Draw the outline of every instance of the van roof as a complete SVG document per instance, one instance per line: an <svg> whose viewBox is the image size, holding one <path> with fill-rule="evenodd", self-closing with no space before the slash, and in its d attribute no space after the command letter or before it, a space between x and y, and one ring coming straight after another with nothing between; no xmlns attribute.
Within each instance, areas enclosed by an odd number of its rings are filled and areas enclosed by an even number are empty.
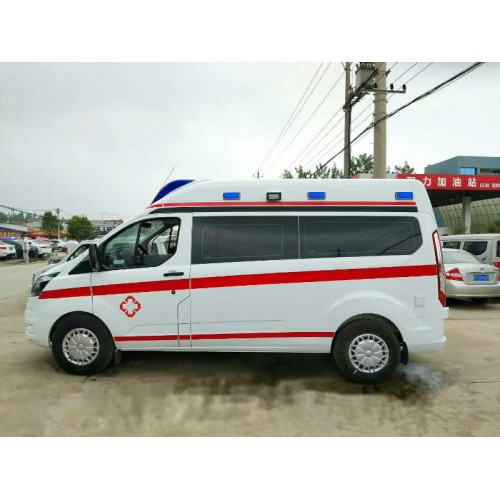
<svg viewBox="0 0 500 500"><path fill-rule="evenodd" d="M432 206L424 186L420 181L409 179L294 179L277 179L273 180L238 180L216 181L205 180L195 181L174 181L162 187L155 200L148 208L148 212L184 210L195 211L203 211L274 210L278 209L291 211L300 210L319 210L323 209L336 210L411 212L425 212L433 214ZM280 193L280 201L268 201L268 193Z"/></svg>

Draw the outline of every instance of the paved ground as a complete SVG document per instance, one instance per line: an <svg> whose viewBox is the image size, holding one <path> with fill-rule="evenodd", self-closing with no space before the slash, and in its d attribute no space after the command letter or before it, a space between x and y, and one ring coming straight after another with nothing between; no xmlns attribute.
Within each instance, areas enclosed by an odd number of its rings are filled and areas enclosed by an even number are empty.
<svg viewBox="0 0 500 500"><path fill-rule="evenodd" d="M379 386L354 385L343 381L327 355L294 355L174 353L125 353L122 364L94 377L75 377L62 372L53 362L51 352L25 341L23 331L23 315L26 299L26 288L32 272L45 264L0 266L0 436L76 435L80 436L133 435L232 435L397 436L500 436L500 303L480 306L453 301L451 319L447 324L448 347L440 352L412 357L410 364L400 370L394 380Z"/></svg>

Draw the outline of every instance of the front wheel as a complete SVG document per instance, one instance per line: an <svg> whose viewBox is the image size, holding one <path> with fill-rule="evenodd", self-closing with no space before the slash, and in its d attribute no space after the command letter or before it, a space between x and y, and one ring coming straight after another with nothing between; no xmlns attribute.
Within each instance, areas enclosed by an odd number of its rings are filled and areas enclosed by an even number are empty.
<svg viewBox="0 0 500 500"><path fill-rule="evenodd" d="M379 382L389 377L397 368L401 359L401 349L398 339L392 330L386 323L373 319L363 319L352 322L342 329L335 341L333 351L335 361L341 373L348 379L355 382L366 383Z"/></svg>
<svg viewBox="0 0 500 500"><path fill-rule="evenodd" d="M52 352L59 366L69 373L79 375L92 375L105 369L112 360L114 352L114 343L110 333L104 325L93 317L81 314L76 314L61 322L53 333L52 340Z"/></svg>

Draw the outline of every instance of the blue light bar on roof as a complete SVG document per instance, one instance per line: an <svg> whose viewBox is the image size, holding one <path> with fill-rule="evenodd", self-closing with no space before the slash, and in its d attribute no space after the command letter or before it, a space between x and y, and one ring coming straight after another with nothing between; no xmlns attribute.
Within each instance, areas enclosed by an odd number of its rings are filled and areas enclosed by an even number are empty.
<svg viewBox="0 0 500 500"><path fill-rule="evenodd" d="M396 192L396 200L413 200L413 192Z"/></svg>
<svg viewBox="0 0 500 500"><path fill-rule="evenodd" d="M326 193L324 192L308 192L308 199L313 200L325 200L326 198Z"/></svg>
<svg viewBox="0 0 500 500"><path fill-rule="evenodd" d="M239 200L240 198L240 193L238 192L227 192L223 193L223 199L226 200Z"/></svg>
<svg viewBox="0 0 500 500"><path fill-rule="evenodd" d="M155 197L152 202L152 204L156 202L171 192L191 182L193 182L193 180L175 180L163 186Z"/></svg>

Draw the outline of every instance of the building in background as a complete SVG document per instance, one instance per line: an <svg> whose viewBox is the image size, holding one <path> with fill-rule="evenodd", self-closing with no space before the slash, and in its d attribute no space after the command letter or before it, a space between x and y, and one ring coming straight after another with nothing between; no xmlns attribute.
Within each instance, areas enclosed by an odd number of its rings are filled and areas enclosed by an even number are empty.
<svg viewBox="0 0 500 500"><path fill-rule="evenodd" d="M0 223L0 236L7 236L15 238L24 238L28 231L27 227L19 225L12 224L6 223Z"/></svg>
<svg viewBox="0 0 500 500"><path fill-rule="evenodd" d="M438 163L425 167L425 174L475 175L499 176L500 180L500 157L464 156L457 156ZM471 202L471 233L480 233L486 231L488 222L494 220L500 220L500 197L475 201ZM437 219L441 226L446 229L446 233L451 234L455 232L463 232L463 205L460 203L440 207L435 209Z"/></svg>
<svg viewBox="0 0 500 500"><path fill-rule="evenodd" d="M116 227L124 223L122 219L113 219L111 220L91 220L94 232L97 234L102 235L106 234L111 231Z"/></svg>

